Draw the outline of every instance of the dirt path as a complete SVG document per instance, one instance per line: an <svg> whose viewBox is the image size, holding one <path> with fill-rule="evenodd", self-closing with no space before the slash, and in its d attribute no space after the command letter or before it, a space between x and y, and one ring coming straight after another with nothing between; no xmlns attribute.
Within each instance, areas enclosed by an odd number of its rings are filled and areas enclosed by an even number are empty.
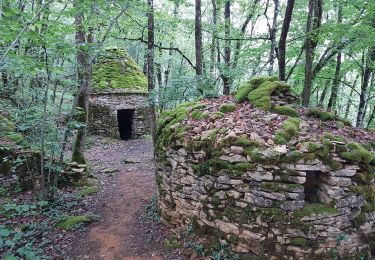
<svg viewBox="0 0 375 260"><path fill-rule="evenodd" d="M152 145L150 141L144 140L134 140L123 142L93 137L93 146L86 155L92 164L92 170L99 178L100 192L86 200L87 206L91 211L100 216L100 220L90 225L87 234L76 241L71 255L72 259L180 259L184 259L178 251L173 252L163 249L163 241L171 235L164 226L146 217L145 205L150 204L150 198L156 193L156 186L154 178L154 165L152 159Z"/></svg>

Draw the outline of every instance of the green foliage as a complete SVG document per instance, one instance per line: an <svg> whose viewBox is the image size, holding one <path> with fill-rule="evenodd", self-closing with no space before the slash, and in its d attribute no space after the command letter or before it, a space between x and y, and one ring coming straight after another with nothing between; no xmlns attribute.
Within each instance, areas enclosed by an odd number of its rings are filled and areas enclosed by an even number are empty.
<svg viewBox="0 0 375 260"><path fill-rule="evenodd" d="M225 113L231 112L235 111L236 107L235 104L231 103L226 103L228 104L222 104L219 109L220 112Z"/></svg>
<svg viewBox="0 0 375 260"><path fill-rule="evenodd" d="M141 70L131 57L123 50L116 48L108 48L104 53L100 55L96 63L93 68L93 88L99 90L112 89L125 89L133 91L138 91L147 92L147 79Z"/></svg>
<svg viewBox="0 0 375 260"><path fill-rule="evenodd" d="M156 222L160 222L160 216L158 208L157 201L158 199L156 195L153 195L150 199L149 203L144 206L145 214L146 219Z"/></svg>
<svg viewBox="0 0 375 260"><path fill-rule="evenodd" d="M91 222L92 220L92 218L90 216L86 215L79 215L77 216L67 216L65 217L57 223L57 227L61 228L65 230L70 230L78 228L82 226Z"/></svg>
<svg viewBox="0 0 375 260"><path fill-rule="evenodd" d="M297 117L299 116L297 110L293 108L286 106L278 106L274 108L274 111L279 114L284 115L290 116L293 117Z"/></svg>

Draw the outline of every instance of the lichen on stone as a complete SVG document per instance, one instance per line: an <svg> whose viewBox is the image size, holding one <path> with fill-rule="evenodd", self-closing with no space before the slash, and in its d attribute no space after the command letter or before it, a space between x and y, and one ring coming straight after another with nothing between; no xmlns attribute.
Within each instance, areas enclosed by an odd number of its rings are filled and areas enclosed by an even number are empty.
<svg viewBox="0 0 375 260"><path fill-rule="evenodd" d="M92 80L92 86L94 90L121 89L125 89L131 91L147 92L147 79L140 68L135 62L129 55L126 51L118 48L107 48L104 52L100 54L96 62L93 67Z"/></svg>

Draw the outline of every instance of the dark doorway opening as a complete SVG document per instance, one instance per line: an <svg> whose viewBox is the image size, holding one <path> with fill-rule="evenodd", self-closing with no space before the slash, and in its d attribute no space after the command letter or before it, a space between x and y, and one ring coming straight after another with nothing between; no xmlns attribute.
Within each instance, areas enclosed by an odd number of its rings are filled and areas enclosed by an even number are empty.
<svg viewBox="0 0 375 260"><path fill-rule="evenodd" d="M134 110L130 109L125 109L123 110L119 110L117 111L118 127L119 125L120 138L123 140L128 140L132 138L132 126L133 122Z"/></svg>
<svg viewBox="0 0 375 260"><path fill-rule="evenodd" d="M321 178L320 180L321 174L321 172L317 172L313 171L315 172L307 172L306 175L306 181L304 185L304 187L305 201L311 203L320 203L320 199L318 193L319 187L321 183Z"/></svg>

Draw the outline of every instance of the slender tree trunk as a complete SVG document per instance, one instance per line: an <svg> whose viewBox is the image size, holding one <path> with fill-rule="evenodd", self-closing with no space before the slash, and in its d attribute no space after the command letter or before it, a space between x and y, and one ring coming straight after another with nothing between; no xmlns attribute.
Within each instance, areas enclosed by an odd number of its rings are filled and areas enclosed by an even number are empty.
<svg viewBox="0 0 375 260"><path fill-rule="evenodd" d="M229 95L230 93L231 78L230 77L230 70L229 72L230 66L231 53L230 44L230 28L231 24L230 17L231 12L230 10L231 6L231 2L228 0L225 3L224 9L225 29L225 38L224 45L225 43L224 50L224 68L222 72L222 78L224 86L223 89L223 94L225 95Z"/></svg>
<svg viewBox="0 0 375 260"><path fill-rule="evenodd" d="M339 86L340 84L340 78L342 59L342 53L340 50L337 55L336 63L335 76L333 83L330 97L328 105L328 109L336 109L337 99ZM342 22L343 15L342 8L342 3L340 3L338 9L338 24L341 24Z"/></svg>
<svg viewBox="0 0 375 260"><path fill-rule="evenodd" d="M154 27L154 9L153 0L147 0L149 10L147 15L148 17L148 30L147 53L147 69L148 89L150 94L154 91L155 87L154 58L155 54L154 53L155 45L154 40L155 42ZM150 106L149 107L150 113L151 127L151 131L154 143L155 143L156 129L156 121L155 104L155 100L151 100Z"/></svg>
<svg viewBox="0 0 375 260"><path fill-rule="evenodd" d="M367 128L370 128L372 125L375 119L375 105L372 110L372 112L369 118L368 125L367 123Z"/></svg>
<svg viewBox="0 0 375 260"><path fill-rule="evenodd" d="M325 98L327 94L330 83L330 82L328 79L325 84L324 88L319 100L318 105L320 107L324 107L324 104Z"/></svg>
<svg viewBox="0 0 375 260"><path fill-rule="evenodd" d="M363 121L365 117L366 113L366 109L368 86L371 78L371 74L372 74L374 70L373 68L373 64L375 61L375 48L371 48L365 63L365 67L362 80L360 97L357 116L356 125L358 127L362 127L363 125Z"/></svg>
<svg viewBox="0 0 375 260"><path fill-rule="evenodd" d="M277 26L277 22L279 10L279 0L274 0L274 11L272 27L271 26L270 35L271 46L270 55L270 62L268 72L269 75L272 75L274 70L274 62L277 55L276 54L276 40Z"/></svg>
<svg viewBox="0 0 375 260"><path fill-rule="evenodd" d="M359 80L359 75L357 75L355 81L353 83L349 96L348 103L345 110L345 114L344 116L346 120L349 116L351 106L353 102L353 96L355 87L357 84L358 78Z"/></svg>
<svg viewBox="0 0 375 260"><path fill-rule="evenodd" d="M286 42L289 30L293 12L295 1L296 0L288 0L284 18L280 37L279 41L278 50L279 58L278 56L279 72L279 78L282 82L286 80Z"/></svg>
<svg viewBox="0 0 375 260"><path fill-rule="evenodd" d="M78 129L73 151L72 157L72 161L83 164L86 164L86 161L84 153L84 144L85 140L88 121L88 116L89 110L88 105L89 93L91 85L91 65L89 52L87 50L87 45L88 41L92 40L92 36L89 36L86 42L86 34L84 30L83 21L84 23L84 17L82 13L78 13L75 18L76 30L76 36L75 36L77 52L77 69L78 81L80 88L78 94L77 101L78 113L76 116L76 120L83 125Z"/></svg>
<svg viewBox="0 0 375 260"><path fill-rule="evenodd" d="M308 107L310 102L311 91L313 84L313 66L315 51L318 42L319 30L321 26L322 16L322 0L309 0L309 8L307 26L306 32L307 36L305 44L305 78L304 87L302 95L303 102L303 106Z"/></svg>
<svg viewBox="0 0 375 260"><path fill-rule="evenodd" d="M202 76L203 74L203 52L202 33L202 26L201 17L202 19L201 10L201 0L195 0L195 45L196 65L196 75L198 76Z"/></svg>
<svg viewBox="0 0 375 260"><path fill-rule="evenodd" d="M217 9L216 0L211 0L212 6L212 23L214 27L212 34L211 46L210 53L210 71L211 75L213 75L215 66L216 46L216 40L217 27L216 29L217 23Z"/></svg>

